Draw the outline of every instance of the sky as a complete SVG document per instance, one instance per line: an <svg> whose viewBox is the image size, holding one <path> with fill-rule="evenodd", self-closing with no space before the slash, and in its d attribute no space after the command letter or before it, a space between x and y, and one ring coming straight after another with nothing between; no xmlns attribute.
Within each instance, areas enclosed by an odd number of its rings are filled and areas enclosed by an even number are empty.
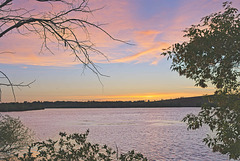
<svg viewBox="0 0 240 161"><path fill-rule="evenodd" d="M201 18L215 12L222 11L222 3L226 0L123 0L119 1L115 0L89 0L89 7L93 9L103 8L86 17L88 20L99 24L104 24L102 27L115 38L129 42L131 45L112 40L105 34L98 30L91 28L89 29L90 37L96 48L105 54L107 59L103 56L89 52L90 59L94 61L100 72L108 77L101 76L99 81L97 76L91 71L78 62L74 61L73 55L63 50L57 45L51 45L54 55L46 51L40 52L42 41L38 36L30 33L21 35L14 31L6 35L0 39L0 51L5 53L0 55L0 70L7 74L13 83L26 83L36 80L30 87L19 88L15 88L16 97L18 102L29 101L107 101L113 101L120 100L124 101L147 100L157 100L183 97L200 96L207 94L213 94L214 88L210 86L204 89L194 86L194 81L188 79L170 70L171 62L161 55L162 51L175 43L179 42L188 41L183 36L183 30L193 24L198 24ZM16 1L13 1L13 7L20 7L28 9L34 9L33 12L52 12L62 7L59 3L45 4L31 0L26 0ZM10 102L14 101L11 88L2 86L2 102ZM233 6L240 9L240 0L233 0ZM73 15L80 18L86 15Z"/></svg>

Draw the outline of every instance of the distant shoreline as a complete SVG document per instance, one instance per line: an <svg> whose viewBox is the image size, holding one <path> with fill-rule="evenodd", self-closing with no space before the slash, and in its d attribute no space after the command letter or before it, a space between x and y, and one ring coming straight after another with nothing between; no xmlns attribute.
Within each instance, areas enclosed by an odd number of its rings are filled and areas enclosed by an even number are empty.
<svg viewBox="0 0 240 161"><path fill-rule="evenodd" d="M49 101L39 102L41 101L35 102L13 103L0 103L0 112L6 112L25 111L38 110L64 108L161 108L166 107L164 108L171 107L201 107L203 104L208 102L207 96L199 96L197 97L191 97L172 99L156 101L109 101L101 102L95 101L81 102L65 101L47 102Z"/></svg>

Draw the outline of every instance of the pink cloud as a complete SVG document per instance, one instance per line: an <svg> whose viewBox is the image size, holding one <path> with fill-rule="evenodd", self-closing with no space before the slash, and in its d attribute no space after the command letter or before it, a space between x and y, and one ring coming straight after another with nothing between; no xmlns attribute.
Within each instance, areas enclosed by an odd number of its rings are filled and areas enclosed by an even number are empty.
<svg viewBox="0 0 240 161"><path fill-rule="evenodd" d="M135 26L141 26L148 23L141 22L141 20L137 20L133 16L131 7L135 6L128 4L132 2L126 1L121 1L93 0L89 2L92 9L99 8L106 6L100 10L93 13L93 16L88 17L88 21L99 22L104 24L107 23L107 25L101 26L113 36L122 40L132 40L132 42L136 42L136 46L133 48L131 53L136 53L134 57L132 56L127 57L129 53L122 51L118 46L123 44L116 41L112 41L107 35L91 27L89 30L91 41L95 44L97 48L104 52L109 58L113 59L118 59L120 55L124 58L119 60L138 58L139 62L143 62L140 59L144 56L144 61L149 60L152 64L154 57L159 57L159 55L151 56L147 58L148 55L154 55L154 53L159 52L161 47L158 47L158 42L154 42L157 35L161 33L161 31L151 29L143 30L138 30L141 28ZM73 58L68 55L71 54L55 47L53 52L56 53L56 57L51 57L53 56L48 54L39 56L38 54L42 41L38 39L38 37L30 34L31 38L25 38L23 39L17 36L16 38L9 41L20 45L14 45L14 52L18 53L13 57L7 57L7 55L1 56L2 60L6 63L20 63L32 65L40 65L67 66L74 63L72 62ZM90 53L90 58L96 62L106 62L106 59L102 55L98 55ZM34 2L30 1L29 5L33 7L39 9ZM82 32L76 31L81 37L86 38ZM53 9L56 10L62 6L55 5ZM51 10L51 5L46 5L44 6ZM31 41L31 47L27 46ZM8 43L8 46L13 46ZM23 4L27 4L27 0L26 2Z"/></svg>
<svg viewBox="0 0 240 161"><path fill-rule="evenodd" d="M185 1L177 8L172 11L174 13L171 19L164 15L169 15L169 11L160 11L148 19L142 19L135 13L137 8L134 1L120 1L98 0L91 0L89 4L92 9L104 7L104 8L88 16L88 20L93 22L107 24L102 26L107 31L114 37L123 40L129 40L135 43L135 46L125 46L122 48L123 44L119 42L111 40L107 35L91 27L89 30L91 40L96 46L99 49L113 62L130 62L134 61L139 62L148 62L151 64L157 64L161 58L158 54L162 52L163 48L169 47L172 43L184 41L182 30L191 25L199 22L200 18L206 15L221 9L223 0L221 2L214 0L190 1ZM0 43L0 51L14 51L14 56L10 54L0 54L1 62L10 64L17 63L32 65L42 65L63 66L67 66L75 64L74 57L70 55L69 51L60 50L57 45L53 46L54 56L46 52L46 55L38 55L42 41L35 35L31 34L25 38L15 35L1 38ZM62 7L59 3L54 3L54 6L46 3L37 3L32 0L27 0L19 2L15 1L16 5L26 6L29 8L33 7L38 11L42 11L39 4L50 11L56 11ZM107 63L106 59L101 55L94 54L90 52L90 58L96 62ZM87 37L81 31L77 31L80 38L84 39ZM236 0L233 0L233 5L240 6L240 2ZM72 15L78 17L85 17L84 13L77 15Z"/></svg>
<svg viewBox="0 0 240 161"><path fill-rule="evenodd" d="M162 23L170 24L169 27L164 30L164 39L170 43L182 42L183 41L188 41L188 39L183 37L184 33L182 31L187 28L194 24L196 24L200 23L201 18L211 14L222 10L222 3L226 1L224 0L203 0L199 1L183 1L181 5L180 5L175 9L176 15L173 19L170 19ZM238 0L233 0L233 6L239 8L240 6L240 1Z"/></svg>

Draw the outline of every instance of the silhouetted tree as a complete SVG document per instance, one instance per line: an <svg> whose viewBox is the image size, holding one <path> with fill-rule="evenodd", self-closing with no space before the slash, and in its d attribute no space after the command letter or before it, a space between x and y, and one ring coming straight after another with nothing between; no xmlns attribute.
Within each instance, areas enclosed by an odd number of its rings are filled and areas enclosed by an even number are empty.
<svg viewBox="0 0 240 161"><path fill-rule="evenodd" d="M11 158L15 153L19 153L19 151L28 145L29 145L32 140L32 132L26 127L23 124L18 118L14 118L7 115L1 115L0 113L0 160L3 159Z"/></svg>
<svg viewBox="0 0 240 161"><path fill-rule="evenodd" d="M240 159L240 91L239 93L240 85L239 79L240 73L240 15L238 9L231 6L232 2L223 2L224 11L215 13L212 14L203 18L202 19L200 24L194 25L184 31L185 33L184 37L190 38L188 42L178 43L171 46L163 55L168 55L168 58L172 59L172 64L171 69L188 78L193 79L196 83L196 85L204 88L210 83L215 86L216 90L214 97L209 98L212 105L208 104L204 105L198 115L189 114L182 120L187 122L188 126L188 129L198 129L204 124L208 125L215 135L208 135L203 141L215 151L221 152L223 154L228 154L230 158L236 159Z"/></svg>
<svg viewBox="0 0 240 161"><path fill-rule="evenodd" d="M53 10L42 12L36 13L35 9L16 8L13 6L14 0L0 0L0 38L3 38L13 31L16 31L20 34L30 33L37 34L42 39L41 52L45 50L50 51L48 52L53 53L49 44L55 42L57 47L61 47L65 50L70 50L77 60L95 73L97 76L102 75L98 70L93 62L90 58L89 51L105 56L102 52L96 49L90 39L89 33L88 31L90 27L97 29L104 33L113 40L114 40L126 43L126 42L113 38L109 33L102 28L100 24L92 22L87 19L88 15L97 10L91 10L88 5L88 0L74 0L70 1L64 0L36 0L36 2L40 7L42 3L49 3L53 9L55 5L61 6L61 8L65 8L57 12L53 12ZM8 80L8 84L0 83L0 85L4 85L11 86L14 95L13 86L19 86L17 87L28 86L31 84L13 84L5 74L1 71L4 78ZM85 35L80 34L84 33Z"/></svg>

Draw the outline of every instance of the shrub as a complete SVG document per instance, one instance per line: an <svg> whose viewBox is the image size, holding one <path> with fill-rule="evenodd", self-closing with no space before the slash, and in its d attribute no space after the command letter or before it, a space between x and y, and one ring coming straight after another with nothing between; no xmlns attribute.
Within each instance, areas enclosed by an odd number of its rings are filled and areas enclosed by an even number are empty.
<svg viewBox="0 0 240 161"><path fill-rule="evenodd" d="M32 140L32 132L26 127L23 124L19 118L14 118L7 115L1 115L0 113L0 159L6 159L13 156L16 152L18 152L28 145Z"/></svg>
<svg viewBox="0 0 240 161"><path fill-rule="evenodd" d="M69 135L64 132L59 132L60 138L55 141L51 139L44 141L34 143L29 146L28 151L18 158L19 160L23 161L44 160L42 161L49 160L58 160L77 161L79 160L98 161L100 160L105 161L117 160L128 161L138 160L146 161L148 160L140 153L136 153L132 150L125 154L121 154L119 159L117 153L106 145L101 146L98 144L93 144L87 141L87 137L90 131L88 130L83 134L74 133ZM32 153L36 153L35 155Z"/></svg>

